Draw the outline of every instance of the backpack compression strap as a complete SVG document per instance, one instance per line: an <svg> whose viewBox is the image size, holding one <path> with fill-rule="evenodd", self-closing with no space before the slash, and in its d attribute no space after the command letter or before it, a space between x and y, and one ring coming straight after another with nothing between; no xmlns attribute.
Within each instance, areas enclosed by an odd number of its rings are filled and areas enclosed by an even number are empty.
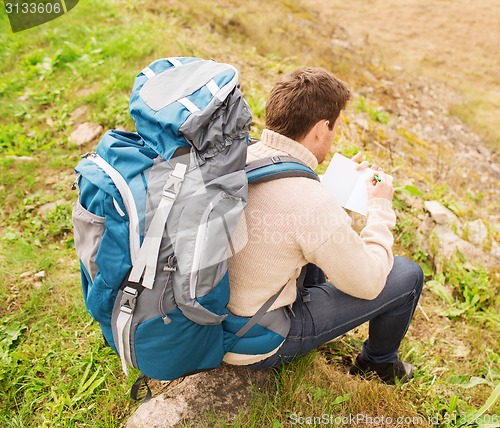
<svg viewBox="0 0 500 428"><path fill-rule="evenodd" d="M272 156L272 157L260 159L251 163L246 166L245 171L247 174L248 182L254 184L269 181L276 179L290 177L302 177L311 178L319 181L318 175L310 168L306 164L295 158L290 156Z"/></svg>

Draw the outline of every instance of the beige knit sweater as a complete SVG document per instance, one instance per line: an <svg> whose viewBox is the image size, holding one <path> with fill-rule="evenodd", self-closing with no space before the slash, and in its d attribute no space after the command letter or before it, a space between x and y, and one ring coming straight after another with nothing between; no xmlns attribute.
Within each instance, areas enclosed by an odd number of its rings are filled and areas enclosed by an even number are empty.
<svg viewBox="0 0 500 428"><path fill-rule="evenodd" d="M393 264L392 246L393 238L391 230L395 224L395 215L390 201L383 199L373 199L369 201L366 225L359 235L351 228L351 219L335 199L319 182L307 178L295 177L250 185L248 201L244 217L236 230L234 240L237 244L248 240L241 250L229 260L229 271L231 287L229 310L238 316L252 316L270 296L276 293L283 284L288 284L271 309L290 305L295 301L297 292L295 283L303 265L313 263L322 269L336 288L350 295L363 299L373 299L380 293ZM275 155L287 155L296 157L313 169L317 167L317 160L311 152L299 143L270 130L263 130L261 141L249 146L247 162ZM276 350L266 355L249 356L227 353L224 360L231 364L250 364L273 354Z"/></svg>

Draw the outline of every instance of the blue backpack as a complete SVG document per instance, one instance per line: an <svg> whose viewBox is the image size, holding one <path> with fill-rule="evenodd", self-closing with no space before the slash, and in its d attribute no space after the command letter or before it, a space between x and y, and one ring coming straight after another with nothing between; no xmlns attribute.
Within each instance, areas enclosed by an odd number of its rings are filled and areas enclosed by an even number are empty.
<svg viewBox="0 0 500 428"><path fill-rule="evenodd" d="M246 166L246 160L251 114L239 88L237 70L230 65L194 58L169 58L155 61L139 73L135 80L130 101L130 111L136 125L136 133L112 130L105 134L93 152L85 155L75 169L80 194L73 211L75 246L80 262L83 293L87 310L100 325L106 341L120 356L124 373L129 365L139 369L145 377L168 380L220 366L225 353L229 351L247 354L264 354L278 347L288 332L289 321L282 311L267 311L279 295L272 296L253 318L244 318L231 315L226 307L230 293L227 259L238 250L231 239L247 200L248 183L288 176L318 177L308 167L294 158L276 157L259 161Z"/></svg>

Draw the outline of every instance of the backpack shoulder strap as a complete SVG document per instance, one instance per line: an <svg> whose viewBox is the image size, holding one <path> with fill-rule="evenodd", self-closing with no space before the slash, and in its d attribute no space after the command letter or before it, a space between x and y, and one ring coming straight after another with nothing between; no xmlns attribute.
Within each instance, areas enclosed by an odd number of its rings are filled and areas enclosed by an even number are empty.
<svg viewBox="0 0 500 428"><path fill-rule="evenodd" d="M319 176L303 162L292 156L271 156L273 157L263 158L248 164L245 169L249 183L259 183L287 177L305 177L320 181ZM297 287L301 292L305 292L304 282L306 270L306 266L304 266L297 281ZM276 294L269 299L271 302L270 307L279 296L283 288Z"/></svg>
<svg viewBox="0 0 500 428"><path fill-rule="evenodd" d="M247 174L248 183L259 183L287 177L304 177L313 179L319 181L319 178L317 174L303 162L291 156L272 156L272 157L260 159L251 163L246 166L245 171Z"/></svg>
<svg viewBox="0 0 500 428"><path fill-rule="evenodd" d="M249 183L259 183L287 177L307 177L319 181L318 175L310 168L306 164L295 158L290 156L274 156L272 157L260 159L247 165L245 169ZM286 286L286 283L273 295L269 298L249 320L236 334L237 337L242 337L255 325L256 325L278 298ZM306 294L304 283L306 273L307 265L302 267L301 272L296 282L298 289L302 295Z"/></svg>
<svg viewBox="0 0 500 428"><path fill-rule="evenodd" d="M276 293L269 298L249 320L236 334L237 337L243 337L253 326L257 324L270 308L278 298L282 292L285 288L287 284L284 284ZM297 288L303 297L307 292L304 286L304 281L307 269L307 265L302 267L301 272L299 276L296 281ZM310 301L306 299L303 302Z"/></svg>

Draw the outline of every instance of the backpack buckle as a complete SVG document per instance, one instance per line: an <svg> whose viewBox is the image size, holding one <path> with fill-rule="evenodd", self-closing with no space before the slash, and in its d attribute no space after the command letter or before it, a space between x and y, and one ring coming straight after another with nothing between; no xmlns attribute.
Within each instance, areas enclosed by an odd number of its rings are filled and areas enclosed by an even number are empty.
<svg viewBox="0 0 500 428"><path fill-rule="evenodd" d="M179 191L182 182L186 173L187 165L181 163L177 163L174 170L171 173L163 189L163 196L169 199L174 200Z"/></svg>
<svg viewBox="0 0 500 428"><path fill-rule="evenodd" d="M280 156L271 156L270 159L271 160L273 164L280 163L281 161L281 160Z"/></svg>
<svg viewBox="0 0 500 428"><path fill-rule="evenodd" d="M123 294L120 303L120 307L121 311L131 315L134 311L136 306L138 291L131 287L124 287Z"/></svg>

